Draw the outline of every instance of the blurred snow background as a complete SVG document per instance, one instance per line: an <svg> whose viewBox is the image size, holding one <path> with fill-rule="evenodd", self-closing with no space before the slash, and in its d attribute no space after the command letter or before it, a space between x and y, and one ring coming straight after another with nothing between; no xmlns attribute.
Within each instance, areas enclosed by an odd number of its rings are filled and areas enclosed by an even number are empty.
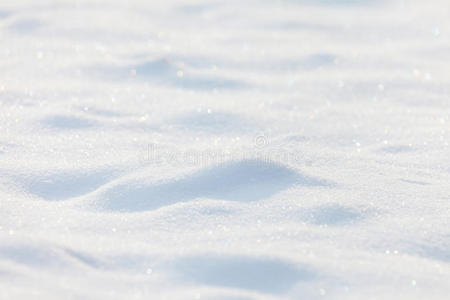
<svg viewBox="0 0 450 300"><path fill-rule="evenodd" d="M450 5L449 1L327 0L155 1L98 1L17 0L0 2L0 299L447 299L450 289L450 119Z"/></svg>

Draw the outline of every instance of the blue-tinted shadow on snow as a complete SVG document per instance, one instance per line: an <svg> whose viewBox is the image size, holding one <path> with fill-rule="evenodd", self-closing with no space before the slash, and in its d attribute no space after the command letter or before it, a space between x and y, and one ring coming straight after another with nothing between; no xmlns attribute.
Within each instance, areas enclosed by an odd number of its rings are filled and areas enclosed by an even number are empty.
<svg viewBox="0 0 450 300"><path fill-rule="evenodd" d="M80 266L95 268L99 268L103 267L103 264L95 258L87 254L75 250L54 245L25 243L17 243L13 244L5 245L0 246L0 254L2 258L20 264L28 266L43 268L55 268L59 269L67 267L72 267L75 262Z"/></svg>
<svg viewBox="0 0 450 300"><path fill-rule="evenodd" d="M55 129L61 129L65 130L72 129L85 129L97 125L97 122L89 119L66 115L55 115L44 118L42 121L41 119L41 124L43 127Z"/></svg>
<svg viewBox="0 0 450 300"><path fill-rule="evenodd" d="M104 77L111 80L144 80L152 83L176 87L184 89L199 90L230 89L240 89L248 87L246 83L235 80L213 76L199 75L195 75L184 72L174 64L166 59L156 59L147 61L137 64L133 64L126 66L97 66L89 68L88 73L99 74Z"/></svg>
<svg viewBox="0 0 450 300"><path fill-rule="evenodd" d="M133 117L136 115L116 111L98 108L85 106L83 107L79 107L79 110L85 114L92 115L99 117L106 118L112 118L129 117Z"/></svg>
<svg viewBox="0 0 450 300"><path fill-rule="evenodd" d="M331 54L327 53L317 53L304 58L304 60L296 64L296 67L300 69L305 69L314 70L321 67L326 66L333 65L337 57Z"/></svg>
<svg viewBox="0 0 450 300"><path fill-rule="evenodd" d="M31 19L27 19L19 20L9 25L8 30L14 33L27 34L29 34L33 33L42 27L43 23L39 20L29 18Z"/></svg>
<svg viewBox="0 0 450 300"><path fill-rule="evenodd" d="M381 152L392 154L398 154L405 153L413 151L413 149L411 146L407 145L393 145L395 146L390 146L384 147L379 150Z"/></svg>
<svg viewBox="0 0 450 300"><path fill-rule="evenodd" d="M253 123L246 118L237 114L233 114L228 112L215 111L211 112L203 111L201 112L191 112L180 116L173 120L171 124L180 127L181 130L197 131L214 134L219 134L234 133L237 131L243 131L247 132L259 129L257 125Z"/></svg>
<svg viewBox="0 0 450 300"><path fill-rule="evenodd" d="M40 175L30 176L23 178L17 178L16 180L21 181L27 191L48 201L54 201L63 200L82 195L93 191L102 185L108 182L118 176L118 172L111 170L104 170L100 171L93 171L89 172L75 171L67 171Z"/></svg>
<svg viewBox="0 0 450 300"><path fill-rule="evenodd" d="M319 206L315 207L308 210L306 217L306 221L311 224L318 225L335 226L352 224L357 221L364 217L361 212L354 208L341 205L337 204L326 204Z"/></svg>
<svg viewBox="0 0 450 300"><path fill-rule="evenodd" d="M283 21L281 22L276 22L264 24L264 28L271 30L295 31L310 31L331 32L337 32L339 28L330 25L326 25L318 23L310 23L295 21Z"/></svg>
<svg viewBox="0 0 450 300"><path fill-rule="evenodd" d="M441 261L446 263L450 263L450 241L450 234L442 237L440 243L432 243L426 244L416 243L412 243L411 248L415 251L408 251L416 255L430 259Z"/></svg>
<svg viewBox="0 0 450 300"><path fill-rule="evenodd" d="M48 247L40 247L32 245L23 244L17 244L13 245L4 245L0 247L0 254L3 259L9 260L21 264L32 266L46 267L51 266L57 266L62 264L61 258L55 249Z"/></svg>
<svg viewBox="0 0 450 300"><path fill-rule="evenodd" d="M184 4L174 9L185 14L200 14L212 9L217 8L217 5L209 4Z"/></svg>
<svg viewBox="0 0 450 300"><path fill-rule="evenodd" d="M0 10L0 19L5 18L6 18L11 15L11 12L3 10Z"/></svg>
<svg viewBox="0 0 450 300"><path fill-rule="evenodd" d="M416 185L420 185L424 186L431 185L431 183L423 181L412 180L406 179L400 179L400 181L407 183Z"/></svg>
<svg viewBox="0 0 450 300"><path fill-rule="evenodd" d="M326 6L357 6L372 5L380 1L381 0L284 0L291 3L294 3L304 5L313 5L317 6L321 5Z"/></svg>
<svg viewBox="0 0 450 300"><path fill-rule="evenodd" d="M147 183L126 182L111 188L101 195L97 203L102 210L127 212L153 210L165 206L198 198L208 198L244 202L249 202L264 199L292 186L329 186L328 181L304 175L280 164L261 160L249 159L250 160L235 161L203 169L194 173L181 178L171 179L163 182Z"/></svg>
<svg viewBox="0 0 450 300"><path fill-rule="evenodd" d="M298 266L287 261L271 258L245 256L215 255L205 255L203 256L197 256L185 257L175 262L175 276L184 282L187 281L196 284L211 286L227 287L276 294L282 293L287 291L298 282L310 280L318 276L307 268Z"/></svg>
<svg viewBox="0 0 450 300"><path fill-rule="evenodd" d="M218 67L219 69L224 68L238 70L247 69L245 70L260 71L312 71L321 68L334 66L338 56L327 52L319 52L294 59L273 60L239 61L227 60L197 56L191 56L187 57L183 56L175 57L176 60L180 61L189 66L196 69L207 69L214 65Z"/></svg>

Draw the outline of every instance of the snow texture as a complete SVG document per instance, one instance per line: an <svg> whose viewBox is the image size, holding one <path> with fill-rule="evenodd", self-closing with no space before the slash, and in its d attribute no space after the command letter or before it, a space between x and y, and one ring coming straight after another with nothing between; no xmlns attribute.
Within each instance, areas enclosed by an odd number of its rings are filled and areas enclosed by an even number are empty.
<svg viewBox="0 0 450 300"><path fill-rule="evenodd" d="M3 0L0 9L0 299L448 299L450 292L450 2L446 0L208 0L133 1L99 0Z"/></svg>

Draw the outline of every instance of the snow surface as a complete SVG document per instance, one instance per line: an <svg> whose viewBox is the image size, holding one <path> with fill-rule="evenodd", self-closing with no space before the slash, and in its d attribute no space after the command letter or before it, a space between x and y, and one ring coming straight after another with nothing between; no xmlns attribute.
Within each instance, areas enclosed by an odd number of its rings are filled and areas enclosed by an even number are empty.
<svg viewBox="0 0 450 300"><path fill-rule="evenodd" d="M220 1L2 0L0 10L0 299L448 299L450 292L450 97L450 2L446 0L238 0Z"/></svg>

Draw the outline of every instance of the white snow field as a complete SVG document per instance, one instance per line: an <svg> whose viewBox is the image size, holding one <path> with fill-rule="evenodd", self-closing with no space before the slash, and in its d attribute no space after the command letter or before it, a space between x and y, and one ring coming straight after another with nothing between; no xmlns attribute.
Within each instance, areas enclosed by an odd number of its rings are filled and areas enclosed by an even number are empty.
<svg viewBox="0 0 450 300"><path fill-rule="evenodd" d="M0 0L0 299L127 299L450 299L450 0L234 0L222 1Z"/></svg>

